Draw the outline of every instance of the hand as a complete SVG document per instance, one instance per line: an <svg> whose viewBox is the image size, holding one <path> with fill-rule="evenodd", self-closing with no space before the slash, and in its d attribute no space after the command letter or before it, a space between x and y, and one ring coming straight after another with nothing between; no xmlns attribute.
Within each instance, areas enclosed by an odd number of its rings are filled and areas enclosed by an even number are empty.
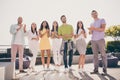
<svg viewBox="0 0 120 80"><path fill-rule="evenodd" d="M39 35L41 39L43 36L42 34Z"/></svg>
<svg viewBox="0 0 120 80"><path fill-rule="evenodd" d="M19 27L22 27L24 25L22 24L18 24Z"/></svg>
<svg viewBox="0 0 120 80"><path fill-rule="evenodd" d="M96 29L94 26L90 26L92 27L88 28L88 30L92 31Z"/></svg>
<svg viewBox="0 0 120 80"><path fill-rule="evenodd" d="M47 29L46 32L49 33L49 29Z"/></svg>
<svg viewBox="0 0 120 80"><path fill-rule="evenodd" d="M63 36L67 37L71 36L71 34L66 34Z"/></svg>
<svg viewBox="0 0 120 80"><path fill-rule="evenodd" d="M34 38L30 39L32 40L36 39Z"/></svg>
<svg viewBox="0 0 120 80"><path fill-rule="evenodd" d="M64 38L61 36L59 36L59 38Z"/></svg>
<svg viewBox="0 0 120 80"><path fill-rule="evenodd" d="M86 32L82 31L81 30L81 34L84 34Z"/></svg>
<svg viewBox="0 0 120 80"><path fill-rule="evenodd" d="M77 38L77 35L74 35L74 38Z"/></svg>
<svg viewBox="0 0 120 80"><path fill-rule="evenodd" d="M26 24L24 24L24 29L26 29Z"/></svg>
<svg viewBox="0 0 120 80"><path fill-rule="evenodd" d="M77 34L76 37L77 38L80 36Z"/></svg>
<svg viewBox="0 0 120 80"><path fill-rule="evenodd" d="M55 35L55 32L52 32L52 35Z"/></svg>
<svg viewBox="0 0 120 80"><path fill-rule="evenodd" d="M36 40L36 38L32 38L32 40Z"/></svg>
<svg viewBox="0 0 120 80"><path fill-rule="evenodd" d="M30 40L39 40L38 36L37 38L33 38Z"/></svg>
<svg viewBox="0 0 120 80"><path fill-rule="evenodd" d="M18 24L19 28L17 28L17 32L18 31L22 28L22 24Z"/></svg>

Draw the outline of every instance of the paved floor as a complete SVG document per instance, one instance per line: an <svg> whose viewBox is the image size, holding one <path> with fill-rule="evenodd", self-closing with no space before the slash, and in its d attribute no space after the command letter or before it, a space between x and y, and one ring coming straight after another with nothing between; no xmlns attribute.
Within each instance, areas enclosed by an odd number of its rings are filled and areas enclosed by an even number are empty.
<svg viewBox="0 0 120 80"><path fill-rule="evenodd" d="M91 75L90 73L93 69L93 64L91 63L89 64L85 64L85 72L82 73L78 72L77 65L73 65L72 68L73 70L66 73L64 71L64 67L62 66L61 65L60 70L59 72L55 70L54 69L53 71L54 67L52 64L50 68L52 69L49 71L44 71L43 72L42 67L41 65L37 66L36 65L36 69L37 73L31 73L30 75L24 74L26 73L22 74L17 73L17 71L16 70L17 75L16 73L16 78L17 76L18 80L120 80L120 67L112 68L108 68L108 75L105 76L101 75L102 71L102 68L99 68L99 73L97 74L93 74ZM120 66L120 62L119 60L119 64Z"/></svg>

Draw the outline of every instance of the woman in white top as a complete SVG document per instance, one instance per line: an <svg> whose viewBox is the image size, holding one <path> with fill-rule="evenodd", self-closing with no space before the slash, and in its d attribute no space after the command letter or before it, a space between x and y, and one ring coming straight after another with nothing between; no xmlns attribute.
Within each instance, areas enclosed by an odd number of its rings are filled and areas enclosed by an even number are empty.
<svg viewBox="0 0 120 80"><path fill-rule="evenodd" d="M28 31L28 35L29 47L30 50L33 55L33 58L32 56L29 68L28 73L33 72L35 71L34 67L35 67L36 58L38 53L39 45L39 39L37 29L36 23L32 23L31 25L31 29L32 30Z"/></svg>
<svg viewBox="0 0 120 80"><path fill-rule="evenodd" d="M86 34L82 21L78 21L77 25L76 36L75 34L76 42L76 47L80 55L79 61L78 70L79 68L81 72L81 69L83 72L85 60L86 47L86 43L85 38L86 38Z"/></svg>
<svg viewBox="0 0 120 80"><path fill-rule="evenodd" d="M51 32L52 44L53 57L54 63L56 67L61 65L61 58L60 49L62 40L60 38L59 40L58 33L58 23L59 22L55 21L54 20Z"/></svg>

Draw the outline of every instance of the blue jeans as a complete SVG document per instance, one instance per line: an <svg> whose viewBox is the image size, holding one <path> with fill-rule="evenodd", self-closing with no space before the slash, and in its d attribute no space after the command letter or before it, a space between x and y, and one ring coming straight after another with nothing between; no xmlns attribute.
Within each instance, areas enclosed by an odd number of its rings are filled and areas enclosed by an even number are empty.
<svg viewBox="0 0 120 80"><path fill-rule="evenodd" d="M67 52L68 48L67 43L68 45L67 41L64 45L64 52L63 56L64 64L65 68L68 68L67 57ZM68 52L69 56L69 67L71 67L73 58L73 50L71 50ZM73 42L71 43L72 45L73 47Z"/></svg>

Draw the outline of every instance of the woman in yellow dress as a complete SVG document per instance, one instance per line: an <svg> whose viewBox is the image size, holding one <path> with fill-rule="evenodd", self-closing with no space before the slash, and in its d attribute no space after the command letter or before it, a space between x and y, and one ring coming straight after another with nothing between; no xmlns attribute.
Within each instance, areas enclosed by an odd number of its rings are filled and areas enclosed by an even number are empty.
<svg viewBox="0 0 120 80"><path fill-rule="evenodd" d="M47 60L47 69L49 69L50 59L50 53L51 47L49 38L50 34L50 32L49 25L47 21L43 21L41 24L40 28L39 33L41 39L40 40L40 45L41 55L41 59L44 70L45 68L45 63L44 56L45 50L47 53L47 57L48 55Z"/></svg>

